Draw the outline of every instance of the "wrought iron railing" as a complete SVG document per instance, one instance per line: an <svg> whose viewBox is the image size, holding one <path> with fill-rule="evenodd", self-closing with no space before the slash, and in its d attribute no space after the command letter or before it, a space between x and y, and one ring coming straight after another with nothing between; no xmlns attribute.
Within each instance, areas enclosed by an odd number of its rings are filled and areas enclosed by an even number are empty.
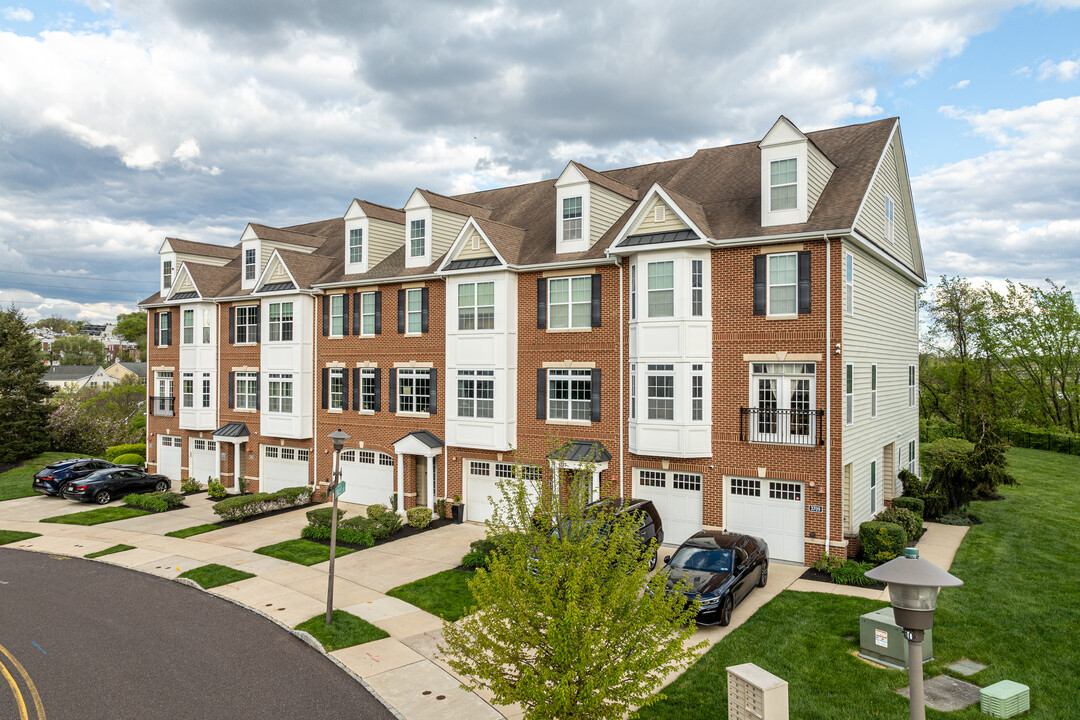
<svg viewBox="0 0 1080 720"><path fill-rule="evenodd" d="M740 440L752 442L808 446L824 444L823 427L824 410L803 410L756 408L740 408Z"/></svg>
<svg viewBox="0 0 1080 720"><path fill-rule="evenodd" d="M173 397L161 396L150 396L150 414L160 416L174 416L174 404L175 400Z"/></svg>

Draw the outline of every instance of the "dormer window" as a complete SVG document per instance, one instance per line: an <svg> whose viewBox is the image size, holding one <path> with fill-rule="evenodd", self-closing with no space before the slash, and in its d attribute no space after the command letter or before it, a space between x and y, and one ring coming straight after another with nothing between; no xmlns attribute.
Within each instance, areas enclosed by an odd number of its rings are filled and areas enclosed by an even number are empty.
<svg viewBox="0 0 1080 720"><path fill-rule="evenodd" d="M796 157L780 160L772 161L770 165L770 211L795 209L797 205L797 181L798 175Z"/></svg>
<svg viewBox="0 0 1080 720"><path fill-rule="evenodd" d="M423 257L426 253L426 220L424 219L410 221L410 257Z"/></svg>
<svg viewBox="0 0 1080 720"><path fill-rule="evenodd" d="M172 260L167 260L163 262L163 287L168 290L172 285Z"/></svg>
<svg viewBox="0 0 1080 720"><path fill-rule="evenodd" d="M582 197L574 197L564 198L562 202L563 241L578 240L582 239Z"/></svg>
<svg viewBox="0 0 1080 720"><path fill-rule="evenodd" d="M349 230L349 263L358 264L362 263L363 251L363 232L362 228L354 228Z"/></svg>
<svg viewBox="0 0 1080 720"><path fill-rule="evenodd" d="M256 276L256 250L253 248L249 248L244 250L244 276L246 281L253 281Z"/></svg>

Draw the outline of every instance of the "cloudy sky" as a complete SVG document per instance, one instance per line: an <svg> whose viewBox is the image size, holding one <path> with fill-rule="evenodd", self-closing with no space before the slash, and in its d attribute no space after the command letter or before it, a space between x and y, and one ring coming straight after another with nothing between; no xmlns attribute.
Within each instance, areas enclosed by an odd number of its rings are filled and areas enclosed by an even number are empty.
<svg viewBox="0 0 1080 720"><path fill-rule="evenodd" d="M6 5L0 0L0 304L16 303L31 320L57 313L89 320L112 318L156 290L157 249L166 235L233 245L249 220L279 226L343 215L353 196L400 207L417 185L449 194L552 177L572 158L601 169L685 156L702 147L759 139L782 112L805 131L900 115L929 275L956 274L993 281L1054 279L1080 290L1080 1L914 0L907 2L613 2L391 1L323 0L47 0Z"/></svg>

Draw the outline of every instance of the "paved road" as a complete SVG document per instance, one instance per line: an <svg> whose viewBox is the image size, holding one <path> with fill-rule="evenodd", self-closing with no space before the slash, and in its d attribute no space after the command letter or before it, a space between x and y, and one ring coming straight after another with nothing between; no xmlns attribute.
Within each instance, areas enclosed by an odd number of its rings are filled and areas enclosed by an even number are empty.
<svg viewBox="0 0 1080 720"><path fill-rule="evenodd" d="M37 688L47 720L206 718L244 719L328 718L391 719L391 713L358 683L317 652L263 617L190 587L126 569L86 560L0 548L0 719L21 718L17 698L22 696L29 720L38 720L31 691L11 659L17 660ZM13 693L7 674L19 690Z"/></svg>

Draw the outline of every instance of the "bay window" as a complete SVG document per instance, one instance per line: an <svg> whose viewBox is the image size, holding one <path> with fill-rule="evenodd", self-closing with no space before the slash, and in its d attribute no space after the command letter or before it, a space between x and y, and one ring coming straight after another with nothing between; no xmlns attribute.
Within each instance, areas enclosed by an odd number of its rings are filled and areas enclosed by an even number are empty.
<svg viewBox="0 0 1080 720"><path fill-rule="evenodd" d="M269 307L269 341L274 342L282 342L293 341L293 302L281 302L279 303L271 303Z"/></svg>
<svg viewBox="0 0 1080 720"><path fill-rule="evenodd" d="M650 262L647 267L647 288L648 314L650 318L674 316L674 262L670 261Z"/></svg>
<svg viewBox="0 0 1080 720"><path fill-rule="evenodd" d="M674 420L675 380L674 364L648 364L646 376L647 388L647 419L669 421Z"/></svg>
<svg viewBox="0 0 1080 720"><path fill-rule="evenodd" d="M182 313L182 336L184 344L194 344L194 309L185 309Z"/></svg>
<svg viewBox="0 0 1080 720"><path fill-rule="evenodd" d="M458 286L458 330L489 330L494 329L495 307L495 282L479 282L477 283L463 283Z"/></svg>
<svg viewBox="0 0 1080 720"><path fill-rule="evenodd" d="M293 375L289 373L270 373L268 385L268 412L275 413L291 414L293 410Z"/></svg>
<svg viewBox="0 0 1080 720"><path fill-rule="evenodd" d="M190 372L182 372L181 393L181 408L190 409L194 408L194 374Z"/></svg>
<svg viewBox="0 0 1080 720"><path fill-rule="evenodd" d="M457 383L458 397L458 417L494 418L494 370L459 370Z"/></svg>

